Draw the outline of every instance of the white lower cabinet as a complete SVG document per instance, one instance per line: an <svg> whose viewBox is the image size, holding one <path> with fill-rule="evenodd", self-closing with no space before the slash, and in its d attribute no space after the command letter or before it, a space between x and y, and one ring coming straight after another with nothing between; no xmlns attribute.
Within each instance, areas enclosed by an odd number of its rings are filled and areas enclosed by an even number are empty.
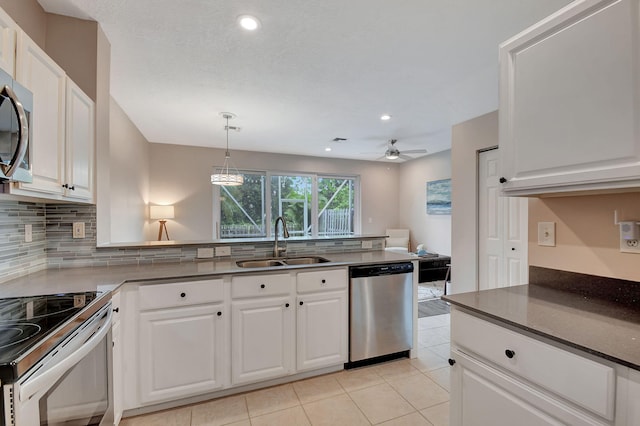
<svg viewBox="0 0 640 426"><path fill-rule="evenodd" d="M116 408L121 414L122 408L129 410L215 392L222 389L256 383L300 373L340 366L347 360L348 340L348 269L318 269L302 272L290 271L256 275L242 274L198 281L144 284L126 284L123 290L122 305L127 310L114 330L114 375L120 376L114 382ZM116 361L118 345L123 354Z"/></svg>
<svg viewBox="0 0 640 426"><path fill-rule="evenodd" d="M346 270L335 270L302 272L297 275L297 288L298 294L296 302L297 314L296 324L297 328L296 338L297 350L297 370L301 371L315 369L345 363L348 355L348 314L347 275Z"/></svg>
<svg viewBox="0 0 640 426"><path fill-rule="evenodd" d="M494 425L511 425L515 424L532 425L613 425L615 420L616 390L616 365L573 350L567 350L538 340L453 308L451 316L451 379L451 424L455 426Z"/></svg>
<svg viewBox="0 0 640 426"><path fill-rule="evenodd" d="M452 392L451 397L451 425L477 426L502 426L525 425L529 426L558 425L580 426L585 425L610 425L607 421L595 419L544 394L526 382L493 368L487 363L469 356L462 352L454 350L451 355L455 363L451 371Z"/></svg>
<svg viewBox="0 0 640 426"><path fill-rule="evenodd" d="M222 280L206 280L202 281L141 286L139 293L141 310L138 319L138 327L139 351L138 355L139 395L140 403L144 405L177 399L213 391L224 386L226 338L227 316L223 299Z"/></svg>
<svg viewBox="0 0 640 426"><path fill-rule="evenodd" d="M636 370L629 370L629 391L626 405L627 413L627 426L636 425L640 425L640 404L637 403L640 401L640 371Z"/></svg>
<svg viewBox="0 0 640 426"><path fill-rule="evenodd" d="M294 310L290 296L263 298L257 300L235 301L232 304L232 366L232 384L237 385L264 380L291 374L293 367Z"/></svg>
<svg viewBox="0 0 640 426"><path fill-rule="evenodd" d="M122 329L120 316L121 304L121 296L119 291L112 295L112 307L113 311L112 328L112 364L113 378L112 382L114 415L114 424L118 425L122 417L124 397L123 370L123 348Z"/></svg>

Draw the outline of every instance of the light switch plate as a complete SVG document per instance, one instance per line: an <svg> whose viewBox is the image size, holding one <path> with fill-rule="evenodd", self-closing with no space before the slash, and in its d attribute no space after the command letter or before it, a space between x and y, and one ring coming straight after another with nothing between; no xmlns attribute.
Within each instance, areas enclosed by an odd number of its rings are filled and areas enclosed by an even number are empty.
<svg viewBox="0 0 640 426"><path fill-rule="evenodd" d="M71 236L75 239L78 239L85 238L85 223L83 222L74 222L73 225L73 236Z"/></svg>
<svg viewBox="0 0 640 426"><path fill-rule="evenodd" d="M538 246L555 246L555 222L538 222Z"/></svg>
<svg viewBox="0 0 640 426"><path fill-rule="evenodd" d="M223 246L219 247L215 247L215 256L218 257L227 256L231 256L231 247L229 246Z"/></svg>

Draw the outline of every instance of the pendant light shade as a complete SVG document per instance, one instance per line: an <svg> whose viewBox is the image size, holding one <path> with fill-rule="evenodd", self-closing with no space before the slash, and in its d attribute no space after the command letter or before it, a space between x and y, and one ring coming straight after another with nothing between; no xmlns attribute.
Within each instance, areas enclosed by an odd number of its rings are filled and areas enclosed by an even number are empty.
<svg viewBox="0 0 640 426"><path fill-rule="evenodd" d="M211 183L215 185L228 186L238 186L244 184L244 178L233 164L230 157L229 146L229 119L236 117L232 113L224 112L220 114L226 119L226 148L224 164L220 167L216 168L211 176Z"/></svg>

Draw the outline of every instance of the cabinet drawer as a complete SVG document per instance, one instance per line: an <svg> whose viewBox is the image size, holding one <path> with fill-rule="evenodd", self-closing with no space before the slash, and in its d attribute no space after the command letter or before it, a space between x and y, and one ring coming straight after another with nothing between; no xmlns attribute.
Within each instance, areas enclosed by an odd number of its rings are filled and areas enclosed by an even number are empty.
<svg viewBox="0 0 640 426"><path fill-rule="evenodd" d="M321 270L306 272L301 272L297 274L297 293L313 292L346 288L348 280L346 269L341 269L339 270Z"/></svg>
<svg viewBox="0 0 640 426"><path fill-rule="evenodd" d="M174 283L147 285L141 285L139 289L140 303L140 310L144 310L200 304L224 300L223 279L214 279L208 280Z"/></svg>
<svg viewBox="0 0 640 426"><path fill-rule="evenodd" d="M609 366L542 342L456 310L451 315L452 344L464 352L478 355L492 363L512 372L525 379L609 420L613 420L615 395L615 370Z"/></svg>
<svg viewBox="0 0 640 426"><path fill-rule="evenodd" d="M289 274L271 274L267 275L234 276L232 279L232 285L231 292L232 298L255 297L263 296L286 295L291 293L291 285L292 279Z"/></svg>

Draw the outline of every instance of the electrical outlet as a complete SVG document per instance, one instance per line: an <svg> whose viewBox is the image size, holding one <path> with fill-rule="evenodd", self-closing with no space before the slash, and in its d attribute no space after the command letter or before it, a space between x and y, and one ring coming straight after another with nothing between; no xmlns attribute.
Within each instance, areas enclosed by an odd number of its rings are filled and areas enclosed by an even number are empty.
<svg viewBox="0 0 640 426"><path fill-rule="evenodd" d="M555 222L538 222L538 246L555 246Z"/></svg>
<svg viewBox="0 0 640 426"><path fill-rule="evenodd" d="M197 248L197 258L202 259L209 258L213 258L214 254L214 249L212 248Z"/></svg>
<svg viewBox="0 0 640 426"><path fill-rule="evenodd" d="M73 304L74 302L74 308L78 308L83 307L86 305L86 298L84 294L79 294L81 295L74 295Z"/></svg>
<svg viewBox="0 0 640 426"><path fill-rule="evenodd" d="M26 224L25 227L25 232L24 241L27 242L31 242L33 241L32 226L31 224Z"/></svg>
<svg viewBox="0 0 640 426"><path fill-rule="evenodd" d="M623 239L620 239L620 252L640 254L640 244L639 240L635 239L631 239L627 240Z"/></svg>
<svg viewBox="0 0 640 426"><path fill-rule="evenodd" d="M74 222L73 225L73 236L71 236L75 239L80 239L85 238L85 223L83 222Z"/></svg>
<svg viewBox="0 0 640 426"><path fill-rule="evenodd" d="M222 246L218 247L215 247L215 256L218 257L227 256L231 256L231 247L229 246Z"/></svg>
<svg viewBox="0 0 640 426"><path fill-rule="evenodd" d="M362 249L372 249L373 244L371 240L363 240L361 244Z"/></svg>

